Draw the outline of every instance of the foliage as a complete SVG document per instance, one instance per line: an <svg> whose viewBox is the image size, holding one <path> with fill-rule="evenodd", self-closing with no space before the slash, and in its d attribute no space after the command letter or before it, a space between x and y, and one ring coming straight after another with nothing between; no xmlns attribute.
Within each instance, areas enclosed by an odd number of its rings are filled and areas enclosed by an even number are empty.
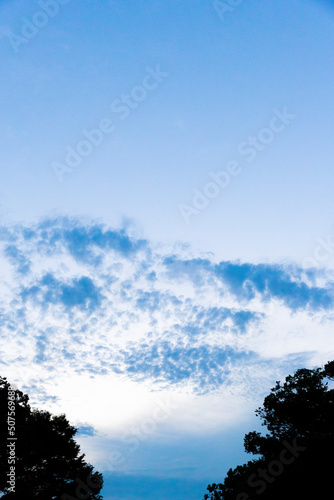
<svg viewBox="0 0 334 500"><path fill-rule="evenodd" d="M308 497L316 499L329 496L333 486L331 478L333 462L331 458L334 442L334 389L329 388L329 382L334 379L334 360L326 364L323 369L300 369L293 375L287 376L283 384L277 381L269 395L265 397L263 405L255 411L268 431L266 435L253 431L245 435L244 444L246 452L257 456L258 458L234 469L230 469L223 483L208 485L209 494L204 495L205 500L246 500L257 497L261 500L291 499Z"/></svg>
<svg viewBox="0 0 334 500"><path fill-rule="evenodd" d="M0 444L0 491L3 495L2 499L28 500L32 499L51 500L101 500L100 492L103 484L102 475L93 471L93 467L84 460L84 454L80 454L80 448L74 439L77 429L70 425L65 415L53 416L49 412L33 409L29 406L29 397L18 390L15 390L15 437L16 441L8 441L8 393L10 386L6 378L0 377L0 431L2 438ZM8 442L15 443L15 492L10 490L10 483L8 483L9 460Z"/></svg>

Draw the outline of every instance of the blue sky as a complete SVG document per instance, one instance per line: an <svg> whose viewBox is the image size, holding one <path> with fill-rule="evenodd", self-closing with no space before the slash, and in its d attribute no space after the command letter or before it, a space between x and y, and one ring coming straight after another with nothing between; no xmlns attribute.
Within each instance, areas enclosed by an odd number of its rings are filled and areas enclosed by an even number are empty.
<svg viewBox="0 0 334 500"><path fill-rule="evenodd" d="M207 483L222 480L228 468L248 459L241 448L244 433L258 426L253 412L276 381L301 366L316 366L333 358L333 297L334 212L332 205L333 168L333 73L334 15L333 2L307 0L249 1L230 8L227 1L152 0L129 2L98 0L0 1L1 108L0 259L2 273L0 307L2 330L1 373L26 389L35 404L57 413L64 412L82 431L78 438L89 459L106 474L105 500L149 499L153 491L163 500L176 499L181 479L187 492L181 499L202 498Z"/></svg>

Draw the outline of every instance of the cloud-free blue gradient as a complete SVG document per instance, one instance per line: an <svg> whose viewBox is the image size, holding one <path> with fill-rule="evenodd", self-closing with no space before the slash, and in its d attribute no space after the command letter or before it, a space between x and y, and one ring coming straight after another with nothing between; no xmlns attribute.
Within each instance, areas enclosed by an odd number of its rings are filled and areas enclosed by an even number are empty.
<svg viewBox="0 0 334 500"><path fill-rule="evenodd" d="M332 59L334 11L327 2L294 0L242 2L221 20L211 1L140 1L133 3L104 0L69 1L31 40L14 51L8 38L9 33L21 34L24 18L31 20L39 8L37 2L1 1L1 30L0 51L3 68L0 84L2 103L0 130L5 139L0 155L2 165L1 182L2 215L12 220L30 220L46 213L56 213L102 217L114 226L124 216L135 218L147 237L161 241L187 240L203 251L213 251L222 259L254 260L291 258L301 260L313 252L317 236L326 236L333 221L331 203L333 142L330 135L333 125ZM64 161L67 146L75 147L83 137L82 130L95 128L103 117L111 117L117 129L60 184L51 168L52 161ZM187 226L178 209L180 203L192 204L194 187L201 190L210 179L209 172L221 170L231 158L242 163L242 173ZM296 116L293 122L249 164L238 152L238 145L268 125L273 109L285 107ZM142 83L147 66L154 68L158 65L170 75L123 121L111 109L111 103Z"/></svg>
<svg viewBox="0 0 334 500"><path fill-rule="evenodd" d="M203 498L203 492L205 492L208 482L204 480L168 479L164 478L156 478L148 476L134 476L126 474L116 474L112 475L106 475L107 486L103 490L105 500L111 499L116 500L137 500L139 499L154 500L158 499L165 500L173 498L175 500L184 500L184 498Z"/></svg>

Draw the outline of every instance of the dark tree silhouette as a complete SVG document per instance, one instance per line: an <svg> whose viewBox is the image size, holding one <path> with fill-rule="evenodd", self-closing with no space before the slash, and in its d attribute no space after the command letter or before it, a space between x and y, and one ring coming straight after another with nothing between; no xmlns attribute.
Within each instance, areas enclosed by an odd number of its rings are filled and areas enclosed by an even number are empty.
<svg viewBox="0 0 334 500"><path fill-rule="evenodd" d="M257 408L256 413L262 421L262 425L267 427L268 433L264 436L254 431L245 435L244 444L246 452L255 455L255 459L241 466L229 470L223 483L208 485L208 493L203 497L207 500L246 500L250 499L271 500L310 498L314 500L330 497L334 486L333 482L334 416L334 390L328 385L334 378L334 361L330 361L322 368L311 370L302 368L286 378L284 383L276 382L275 386L264 400L263 407Z"/></svg>
<svg viewBox="0 0 334 500"><path fill-rule="evenodd" d="M102 500L100 493L103 483L102 474L93 471L93 467L84 460L84 454L80 454L80 448L74 439L77 429L70 425L65 415L53 416L49 412L31 409L29 405L29 397L18 390L11 392L7 379L0 376L0 491L3 495L2 499L28 500L32 499L51 500ZM9 472L11 467L15 467L15 493L10 488L11 484ZM8 439L11 433L16 439Z"/></svg>

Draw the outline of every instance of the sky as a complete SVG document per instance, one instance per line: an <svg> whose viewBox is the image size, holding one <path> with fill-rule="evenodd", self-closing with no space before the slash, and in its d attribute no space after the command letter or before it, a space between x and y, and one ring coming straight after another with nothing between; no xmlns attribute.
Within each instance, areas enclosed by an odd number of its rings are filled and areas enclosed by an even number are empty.
<svg viewBox="0 0 334 500"><path fill-rule="evenodd" d="M1 113L0 252L0 307L1 339L0 372L30 395L33 406L64 414L79 429L78 440L88 460L105 475L104 500L201 500L209 483L222 481L228 469L249 460L243 449L243 434L261 427L254 413L274 384L300 367L314 368L334 358L333 326L334 318L334 259L333 158L334 2L323 0L240 1L154 0L123 2L116 0L0 0Z"/></svg>

